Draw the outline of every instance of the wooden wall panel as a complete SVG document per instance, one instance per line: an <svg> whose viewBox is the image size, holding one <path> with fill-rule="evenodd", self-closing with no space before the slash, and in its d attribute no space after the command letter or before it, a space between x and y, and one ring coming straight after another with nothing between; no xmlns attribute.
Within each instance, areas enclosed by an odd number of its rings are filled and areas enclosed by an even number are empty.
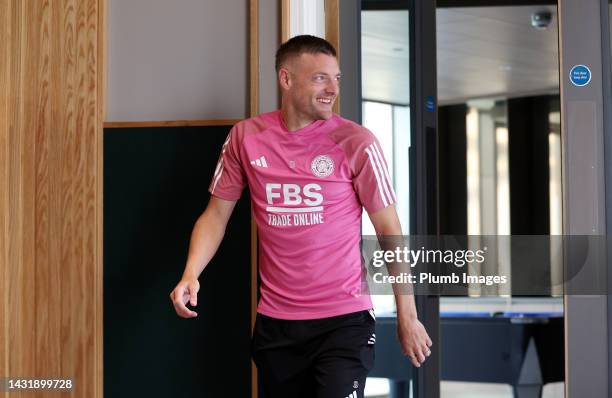
<svg viewBox="0 0 612 398"><path fill-rule="evenodd" d="M76 384L72 397L102 397L102 296L101 219L102 203L101 144L104 92L104 0L2 0L0 4L0 175L0 329L0 375L17 377L72 378ZM10 397L29 396L49 396L49 391L32 393L11 393Z"/></svg>
<svg viewBox="0 0 612 398"><path fill-rule="evenodd" d="M325 38L335 47L339 58L340 54L340 42L339 23L340 25L339 16L339 0L325 0ZM338 113L340 112L340 102L341 98L338 96L333 106L333 112Z"/></svg>
<svg viewBox="0 0 612 398"><path fill-rule="evenodd" d="M281 44L290 39L290 0L280 0L281 14L280 28L281 32Z"/></svg>
<svg viewBox="0 0 612 398"><path fill-rule="evenodd" d="M8 192L5 188L5 183L8 179L8 138L9 124L8 117L10 108L8 98L10 76L7 61L5 61L0 68L0 185L0 307L0 374L5 375L8 368L8 353L7 349L8 325L7 321L8 305L8 274L7 270L8 258ZM0 1L0 60L8 60L10 52L10 30L11 26L9 22L11 13L9 2ZM0 393L5 398L5 394Z"/></svg>

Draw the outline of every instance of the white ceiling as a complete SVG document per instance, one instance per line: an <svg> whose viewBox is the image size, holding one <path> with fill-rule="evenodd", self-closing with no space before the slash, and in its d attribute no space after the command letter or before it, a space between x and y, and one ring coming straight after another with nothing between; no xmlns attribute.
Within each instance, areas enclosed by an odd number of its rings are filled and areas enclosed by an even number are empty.
<svg viewBox="0 0 612 398"><path fill-rule="evenodd" d="M526 6L508 7L497 7L442 8L437 10L437 48L438 100L440 104L446 104L464 102L468 99L488 97L511 97L559 92L557 16L555 6ZM408 11L363 11L362 16L362 65L364 98L386 102L409 104ZM531 27L531 13L548 9L554 17L548 29L540 30Z"/></svg>

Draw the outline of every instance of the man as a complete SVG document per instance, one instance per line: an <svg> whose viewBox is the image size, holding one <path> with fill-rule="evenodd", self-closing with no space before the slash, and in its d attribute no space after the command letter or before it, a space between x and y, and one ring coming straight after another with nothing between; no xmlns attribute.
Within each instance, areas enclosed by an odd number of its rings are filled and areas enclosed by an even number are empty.
<svg viewBox="0 0 612 398"><path fill-rule="evenodd" d="M187 318L198 316L185 305L197 306L198 277L215 253L223 237L227 222L245 185L249 185L259 239L260 298L252 343L252 356L258 368L264 398L286 397L351 398L363 397L366 375L374 364L375 320L369 295L362 287L363 267L359 244L362 206L366 209L378 235L401 235L401 228L394 205L395 197L381 148L373 134L366 129L333 113L332 107L339 93L340 73L335 50L331 44L320 38L305 35L292 38L279 48L276 55L276 70L282 94L281 109L243 121L233 127L221 150L221 155L209 189L212 195L206 210L198 220L193 230L187 263L182 279L170 295L178 315ZM431 340L417 317L413 296L396 293L399 340L403 351L418 368L430 354Z"/></svg>

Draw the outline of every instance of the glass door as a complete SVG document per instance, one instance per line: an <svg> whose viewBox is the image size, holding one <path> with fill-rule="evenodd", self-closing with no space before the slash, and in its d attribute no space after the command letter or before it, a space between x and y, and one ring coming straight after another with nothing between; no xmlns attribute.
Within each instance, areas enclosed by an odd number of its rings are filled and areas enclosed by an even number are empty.
<svg viewBox="0 0 612 398"><path fill-rule="evenodd" d="M436 158L435 25L431 22L435 17L435 8L431 2L416 2L404 0L363 0L359 2L340 2L340 65L343 75L343 93L340 104L342 114L364 125L378 138L389 168L389 172L397 198L396 207L404 236L412 234L436 234ZM438 397L439 384L437 355L436 351L418 371L401 352L396 335L395 301L393 294L376 294L372 296L377 317L376 364L366 385L366 397ZM417 310L420 318L437 348L438 308L438 297L416 296ZM361 228L364 239L374 239L375 232L365 212ZM354 87L358 87L353 97Z"/></svg>
<svg viewBox="0 0 612 398"><path fill-rule="evenodd" d="M485 0L474 6L473 2L440 2L436 16L438 73L439 163L440 233L447 235L466 235L475 243L494 240L498 243L487 254L487 260L480 268L471 270L471 274L507 275L510 282L492 290L480 284L467 284L464 297L446 296L440 298L441 358L441 397L465 397L470 396L505 397L530 396L563 397L564 379L563 355L564 311L561 285L553 283L562 279L562 258L558 255L562 224L561 149L558 30L557 7L546 1L540 4L499 6ZM536 266L525 269L523 257L537 254L518 250L516 242L534 247L535 240L542 242L539 262L529 261ZM534 281L538 281L542 288L534 289Z"/></svg>

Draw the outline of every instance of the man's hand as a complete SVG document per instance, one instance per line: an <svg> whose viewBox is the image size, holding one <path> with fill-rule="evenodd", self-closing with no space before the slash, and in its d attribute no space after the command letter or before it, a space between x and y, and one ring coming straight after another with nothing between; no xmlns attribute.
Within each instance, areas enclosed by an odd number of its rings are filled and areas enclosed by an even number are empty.
<svg viewBox="0 0 612 398"><path fill-rule="evenodd" d="M197 306L197 294L200 288L199 282L196 277L192 279L185 279L181 280L170 294L170 298L174 306L176 312L180 317L187 318L192 318L197 316L196 312L191 310L186 307L186 303L189 302L192 307Z"/></svg>
<svg viewBox="0 0 612 398"><path fill-rule="evenodd" d="M398 337L402 352L410 358L415 367L419 367L431 353L430 349L432 342L421 322L417 319L417 315L414 297L410 285L404 285L392 284L396 300L398 319ZM392 250L401 246L402 240L401 226L394 206L389 206L374 213L368 213L379 239L379 243L384 250ZM410 272L410 267L405 263L393 263L388 265L389 275L399 275L403 272Z"/></svg>
<svg viewBox="0 0 612 398"><path fill-rule="evenodd" d="M191 318L196 317L197 313L187 308L185 304L189 302L192 307L197 306L197 296L200 286L197 278L202 272L217 250L223 238L226 226L237 201L230 201L211 196L210 200L205 211L198 219L193 229L191 238L187 263L181 280L170 294L170 298L178 315L184 318Z"/></svg>
<svg viewBox="0 0 612 398"><path fill-rule="evenodd" d="M417 367L420 367L421 365L431 353L430 347L432 346L432 341L429 337L423 325L417 318L405 321L398 321L398 337L402 352L411 359L412 363Z"/></svg>

